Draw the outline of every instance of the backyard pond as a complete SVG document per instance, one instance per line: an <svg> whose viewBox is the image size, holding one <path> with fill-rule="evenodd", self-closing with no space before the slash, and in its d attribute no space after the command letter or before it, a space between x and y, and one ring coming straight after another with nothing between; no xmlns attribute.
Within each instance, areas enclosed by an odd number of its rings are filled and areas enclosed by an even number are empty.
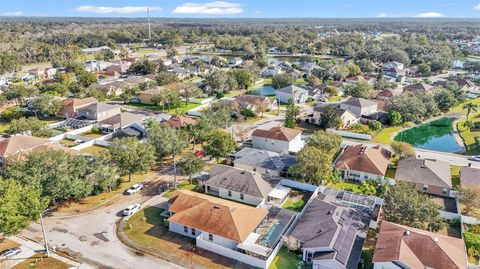
<svg viewBox="0 0 480 269"><path fill-rule="evenodd" d="M268 96L274 96L276 93L274 87L271 85L265 84L251 90L250 93L251 94L255 95Z"/></svg>
<svg viewBox="0 0 480 269"><path fill-rule="evenodd" d="M397 141L407 142L416 148L444 152L460 152L463 147L458 144L453 132L453 123L456 118L452 117L445 117L440 119L426 123L410 129L401 132L395 136L394 140Z"/></svg>

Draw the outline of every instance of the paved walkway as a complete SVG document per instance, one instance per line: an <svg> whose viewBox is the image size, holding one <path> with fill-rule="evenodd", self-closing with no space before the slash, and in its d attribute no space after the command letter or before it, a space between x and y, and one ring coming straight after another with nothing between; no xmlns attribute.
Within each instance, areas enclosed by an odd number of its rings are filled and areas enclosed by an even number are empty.
<svg viewBox="0 0 480 269"><path fill-rule="evenodd" d="M7 268L11 268L20 263L39 253L44 253L44 245L38 243L33 241L24 239L16 236L13 236L8 239L21 245L20 247L23 252L16 256L12 259L7 260L0 263L0 268L2 269ZM50 257L51 257L71 266L78 269L92 269L96 267L90 265L71 260L59 255L52 251L50 251Z"/></svg>

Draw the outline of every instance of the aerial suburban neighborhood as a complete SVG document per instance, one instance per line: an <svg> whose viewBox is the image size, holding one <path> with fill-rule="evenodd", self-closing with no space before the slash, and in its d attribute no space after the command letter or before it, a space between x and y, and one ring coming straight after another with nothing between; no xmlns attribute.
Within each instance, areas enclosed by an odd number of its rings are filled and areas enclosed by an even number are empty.
<svg viewBox="0 0 480 269"><path fill-rule="evenodd" d="M342 269L480 269L480 19L480 3L458 0L441 7L432 0L371 5L363 1L279 1L268 10L256 1L134 2L125 7L107 0L101 6L45 0L41 8L32 0L22 2L4 1L0 5L0 268L76 269L107 268L185 268Z"/></svg>

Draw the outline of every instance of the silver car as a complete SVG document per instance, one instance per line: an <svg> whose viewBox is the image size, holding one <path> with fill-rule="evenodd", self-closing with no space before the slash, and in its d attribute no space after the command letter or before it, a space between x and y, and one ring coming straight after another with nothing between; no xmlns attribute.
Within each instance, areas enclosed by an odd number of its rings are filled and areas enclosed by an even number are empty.
<svg viewBox="0 0 480 269"><path fill-rule="evenodd" d="M140 204L134 204L129 206L123 210L123 215L125 216L129 216L131 215L140 209Z"/></svg>
<svg viewBox="0 0 480 269"><path fill-rule="evenodd" d="M0 259L7 259L17 255L21 253L22 251L21 249L17 247L12 247L14 248L7 249L0 252Z"/></svg>

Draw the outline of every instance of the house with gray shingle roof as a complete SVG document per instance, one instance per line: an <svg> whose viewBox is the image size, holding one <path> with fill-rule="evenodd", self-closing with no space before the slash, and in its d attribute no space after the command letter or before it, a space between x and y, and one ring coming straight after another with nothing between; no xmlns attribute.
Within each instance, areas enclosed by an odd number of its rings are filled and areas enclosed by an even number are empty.
<svg viewBox="0 0 480 269"><path fill-rule="evenodd" d="M452 188L451 172L449 163L437 160L423 159L418 159L414 157L410 157L399 161L395 175L395 180L406 181L415 184L415 188L419 191L438 195L449 196Z"/></svg>
<svg viewBox="0 0 480 269"><path fill-rule="evenodd" d="M360 117L361 116L366 116L371 115L377 113L378 103L377 103L373 101L362 98L349 98L349 99L341 103L340 104L340 108L344 110L348 110L352 112L356 115Z"/></svg>
<svg viewBox="0 0 480 269"><path fill-rule="evenodd" d="M286 87L276 90L276 97L280 103L288 103L290 99L291 100L292 100L296 103L303 103L307 102L309 94L309 91L300 87L293 85L291 85Z"/></svg>
<svg viewBox="0 0 480 269"><path fill-rule="evenodd" d="M105 102L97 102L81 108L77 109L77 118L85 118L91 120L102 121L109 118L121 113L121 105L110 104Z"/></svg>
<svg viewBox="0 0 480 269"><path fill-rule="evenodd" d="M286 176L288 172L288 168L293 165L297 163L296 158L290 155L285 154L281 154L274 152L260 149L250 148L245 147L233 155L235 158L234 163L234 167L258 172L264 174L274 176Z"/></svg>
<svg viewBox="0 0 480 269"><path fill-rule="evenodd" d="M273 188L276 182L269 182L263 178L259 172L245 170L223 165L215 165L210 172L209 178L205 183L205 193L221 197L222 198L233 200L256 206L263 202Z"/></svg>
<svg viewBox="0 0 480 269"><path fill-rule="evenodd" d="M361 207L355 208L344 207L332 201L331 196L320 194L310 202L304 210L303 214L292 231L291 236L297 240L300 244L303 260L314 268L356 269L358 265L363 245L372 215L370 211Z"/></svg>

